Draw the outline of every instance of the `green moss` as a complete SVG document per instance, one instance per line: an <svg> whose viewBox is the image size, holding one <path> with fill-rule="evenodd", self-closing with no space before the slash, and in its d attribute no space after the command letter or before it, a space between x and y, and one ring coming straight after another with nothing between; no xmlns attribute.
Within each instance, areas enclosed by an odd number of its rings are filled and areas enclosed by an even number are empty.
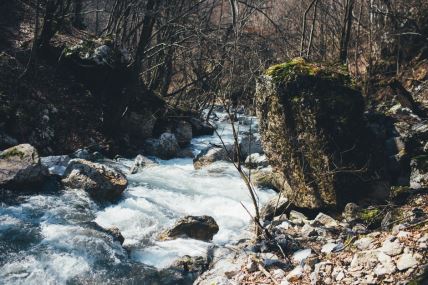
<svg viewBox="0 0 428 285"><path fill-rule="evenodd" d="M271 77L278 82L286 80L294 79L298 76L310 76L317 77L334 81L338 81L350 87L355 87L355 83L350 77L346 65L330 64L319 64L311 63L307 62L304 58L299 57L291 60L287 62L271 66L266 70L265 74Z"/></svg>
<svg viewBox="0 0 428 285"><path fill-rule="evenodd" d="M0 154L0 158L5 159L16 156L18 156L22 159L25 155L26 154L20 151L16 148L15 147L9 150L4 151L1 153Z"/></svg>
<svg viewBox="0 0 428 285"><path fill-rule="evenodd" d="M360 219L367 223L371 223L372 222L378 217L380 213L380 209L376 208L370 208L362 210L359 216L360 216Z"/></svg>

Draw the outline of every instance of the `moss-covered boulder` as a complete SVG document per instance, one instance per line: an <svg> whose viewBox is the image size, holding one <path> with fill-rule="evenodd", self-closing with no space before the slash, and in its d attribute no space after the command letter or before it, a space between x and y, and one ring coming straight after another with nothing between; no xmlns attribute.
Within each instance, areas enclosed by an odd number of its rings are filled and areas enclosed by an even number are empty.
<svg viewBox="0 0 428 285"><path fill-rule="evenodd" d="M360 92L354 87L350 78L341 66L326 66L309 63L300 57L289 62L270 67L264 76L259 79L256 92L257 114L260 121L260 132L264 150L278 177L283 181L281 189L292 202L300 207L312 208L331 207L351 200L369 190L367 184L371 159L366 129L363 118L364 102Z"/></svg>

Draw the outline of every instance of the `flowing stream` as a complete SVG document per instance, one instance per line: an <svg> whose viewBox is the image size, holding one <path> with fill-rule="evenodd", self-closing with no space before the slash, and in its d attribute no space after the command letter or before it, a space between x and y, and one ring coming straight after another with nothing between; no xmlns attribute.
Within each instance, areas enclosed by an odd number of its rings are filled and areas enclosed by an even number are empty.
<svg viewBox="0 0 428 285"><path fill-rule="evenodd" d="M74 190L63 190L59 192L23 194L12 198L0 198L0 284L176 284L166 268L175 260L184 255L205 256L208 249L214 245L221 246L249 235L250 217L242 206L241 201L248 209L253 210L248 191L231 163L219 162L200 170L195 170L191 158L185 159L157 160L157 164L145 168L137 174L128 175L129 185L122 198L114 204L96 204L84 191ZM217 221L220 230L211 243L188 239L179 239L168 241L158 241L157 237L161 231L173 225L176 220L186 215L210 215ZM192 139L192 148L195 154L211 143L220 143L219 138L215 135ZM100 227L108 228L112 226L118 227L125 239L123 247ZM218 123L218 130L225 142L232 142L231 126L225 123ZM104 162L119 168L127 174L134 160L121 159L115 162L111 161ZM273 191L260 190L257 195L262 204L273 196ZM240 127L245 132L245 127Z"/></svg>

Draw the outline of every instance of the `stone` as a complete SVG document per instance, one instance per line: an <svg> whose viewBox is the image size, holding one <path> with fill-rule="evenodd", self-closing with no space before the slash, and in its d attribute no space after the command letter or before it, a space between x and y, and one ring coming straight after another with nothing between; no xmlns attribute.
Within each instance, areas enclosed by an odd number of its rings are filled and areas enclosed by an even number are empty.
<svg viewBox="0 0 428 285"><path fill-rule="evenodd" d="M178 143L181 147L186 146L191 142L193 135L192 126L189 122L185 121L178 121L176 125L174 130L174 134L176 138Z"/></svg>
<svg viewBox="0 0 428 285"><path fill-rule="evenodd" d="M402 271L416 266L419 264L416 258L410 253L406 253L402 255L399 258L396 262L398 270Z"/></svg>
<svg viewBox="0 0 428 285"><path fill-rule="evenodd" d="M394 240L388 239L382 243L382 247L380 249L382 252L390 256L395 256L401 254L403 250L403 244L398 241L400 240L396 239Z"/></svg>
<svg viewBox="0 0 428 285"><path fill-rule="evenodd" d="M215 128L208 123L206 122L204 122L196 118L192 117L189 121L192 127L192 132L194 136L200 136L209 135L213 135L215 130Z"/></svg>
<svg viewBox="0 0 428 285"><path fill-rule="evenodd" d="M339 226L339 225L338 221L337 221L331 217L323 213L319 213L313 221L314 224L319 224L324 226L328 228L335 228Z"/></svg>
<svg viewBox="0 0 428 285"><path fill-rule="evenodd" d="M366 194L361 190L372 191L364 178L371 177L371 164L367 168L367 163L375 152L371 150L370 140L365 138L369 136L363 117L364 107L364 100L360 92L350 86L350 78L337 70L310 63L301 58L297 58L288 62L270 67L256 83L256 108L260 126L260 131L263 148L275 172L280 173L289 184L281 190L299 207L316 209L338 205L343 200ZM359 170L358 178L352 171L343 172L330 170L338 168ZM349 150L344 157L343 150ZM361 168L368 170L360 172Z"/></svg>
<svg viewBox="0 0 428 285"><path fill-rule="evenodd" d="M292 257L292 260L297 263L300 263L307 259L312 253L312 250L310 249L304 249L295 252Z"/></svg>
<svg viewBox="0 0 428 285"><path fill-rule="evenodd" d="M428 155L421 155L412 159L410 165L411 169L410 182L410 187L414 189L428 188Z"/></svg>
<svg viewBox="0 0 428 285"><path fill-rule="evenodd" d="M112 201L120 197L128 185L128 182L124 174L113 168L101 164L88 161L81 159L72 159L69 163L62 179L64 186L75 189L82 189L89 193L92 198L103 201Z"/></svg>
<svg viewBox="0 0 428 285"><path fill-rule="evenodd" d="M48 169L42 165L37 151L34 147L28 144L22 144L7 149L1 152L0 153L0 187L3 187L11 189L22 189L28 186L34 186L42 184L46 179L48 175Z"/></svg>
<svg viewBox="0 0 428 285"><path fill-rule="evenodd" d="M358 249L363 251L368 250L374 248L373 239L369 237L363 237L354 242L354 247L355 245Z"/></svg>
<svg viewBox="0 0 428 285"><path fill-rule="evenodd" d="M394 273L396 271L396 267L392 259L389 255L387 255L382 252L378 252L376 255L380 264L378 264L375 268L373 272L378 276L381 276Z"/></svg>
<svg viewBox="0 0 428 285"><path fill-rule="evenodd" d="M300 266L296 266L293 270L288 273L285 279L288 281L293 282L297 282L302 276L304 271L302 266L298 265Z"/></svg>
<svg viewBox="0 0 428 285"><path fill-rule="evenodd" d="M326 244L321 248L321 252L327 254L332 252L337 248L338 244L334 243L328 243Z"/></svg>
<svg viewBox="0 0 428 285"><path fill-rule="evenodd" d="M193 161L193 162L195 169L200 169L213 163L219 161L229 161L234 159L234 153L235 153L233 145L226 145L225 147L221 147L211 146L206 148L199 153Z"/></svg>
<svg viewBox="0 0 428 285"><path fill-rule="evenodd" d="M310 237L317 236L318 234L315 228L305 223L301 229L302 236L306 237Z"/></svg>
<svg viewBox="0 0 428 285"><path fill-rule="evenodd" d="M297 211L293 210L292 209L289 215L289 220L296 224L303 224L308 222L308 218L303 214Z"/></svg>
<svg viewBox="0 0 428 285"><path fill-rule="evenodd" d="M153 160L146 157L142 155L138 155L134 160L134 162L130 170L130 174L135 174L141 171L146 167L151 165L155 165L155 163Z"/></svg>
<svg viewBox="0 0 428 285"><path fill-rule="evenodd" d="M63 176L64 173L67 167L69 162L72 159L67 155L62 155L58 156L54 156L42 157L41 160L41 164L48 168L50 174L52 175Z"/></svg>
<svg viewBox="0 0 428 285"><path fill-rule="evenodd" d="M342 215L345 220L350 223L355 221L359 219L360 208L357 204L353 203L347 203L345 207L343 212Z"/></svg>
<svg viewBox="0 0 428 285"><path fill-rule="evenodd" d="M262 154L264 153L260 139L257 135L253 134L248 134L250 135L243 136L239 144L242 158L244 159L250 155L255 153Z"/></svg>
<svg viewBox="0 0 428 285"><path fill-rule="evenodd" d="M247 261L246 266L247 271L250 273L254 272L258 270L257 262L255 261L253 257L249 256Z"/></svg>
<svg viewBox="0 0 428 285"><path fill-rule="evenodd" d="M208 216L187 216L178 220L172 228L167 230L161 234L160 239L165 240L177 238L182 236L186 236L186 237L204 241L208 241L212 240L213 236L220 230L216 222L212 217Z"/></svg>
<svg viewBox="0 0 428 285"><path fill-rule="evenodd" d="M118 241L122 246L123 244L125 239L118 228L114 226L107 229L106 230L113 238L113 240Z"/></svg>
<svg viewBox="0 0 428 285"><path fill-rule="evenodd" d="M272 189L277 191L279 188L281 184L279 180L277 179L281 177L279 177L268 167L269 168L265 168L257 170L252 172L251 179L251 181L255 187L264 188Z"/></svg>
<svg viewBox="0 0 428 285"><path fill-rule="evenodd" d="M164 132L158 139L149 139L145 141L145 149L148 154L156 156L162 159L170 159L175 157L180 149L180 147L174 134L168 132Z"/></svg>
<svg viewBox="0 0 428 285"><path fill-rule="evenodd" d="M254 169L267 167L269 164L269 163L266 156L258 153L254 153L247 156L247 158L245 160L245 166L247 166L249 168Z"/></svg>
<svg viewBox="0 0 428 285"><path fill-rule="evenodd" d="M270 221L276 216L278 216L284 214L287 209L289 205L289 201L287 198L280 194L277 195L277 196L270 199L261 209L261 215L264 220L268 220Z"/></svg>
<svg viewBox="0 0 428 285"><path fill-rule="evenodd" d="M188 273L201 273L205 271L208 267L208 264L207 259L201 256L192 256L186 255L174 261L170 268L173 269L179 270Z"/></svg>

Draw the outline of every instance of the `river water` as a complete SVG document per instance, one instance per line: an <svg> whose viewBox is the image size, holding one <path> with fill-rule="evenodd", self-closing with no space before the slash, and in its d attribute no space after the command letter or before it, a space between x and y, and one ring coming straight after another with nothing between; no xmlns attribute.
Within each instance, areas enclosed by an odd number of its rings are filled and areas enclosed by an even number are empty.
<svg viewBox="0 0 428 285"><path fill-rule="evenodd" d="M122 198L114 204L96 204L84 191L74 190L64 190L53 193L33 193L0 199L0 284L177 284L172 273L165 269L176 259L184 255L205 256L208 249L214 245L221 246L249 236L250 217L240 203L242 202L248 209L252 209L251 201L246 188L232 164L227 162L219 162L200 170L195 170L191 158L183 159L162 160L156 159L157 164L148 167L136 174L128 175L129 185ZM176 220L186 215L210 215L217 221L220 230L211 243L188 239L180 239L169 241L158 241L157 237L161 231L174 224ZM215 135L192 139L192 150L196 154L210 143L220 143L219 138ZM123 246L99 227L106 227L117 226L125 238ZM218 123L218 131L226 142L232 142L231 126L225 123ZM121 159L117 162L105 161L128 173L134 160ZM273 196L273 191L258 191L258 198L262 204ZM180 282L191 283L192 279ZM246 127L240 127L242 132Z"/></svg>

